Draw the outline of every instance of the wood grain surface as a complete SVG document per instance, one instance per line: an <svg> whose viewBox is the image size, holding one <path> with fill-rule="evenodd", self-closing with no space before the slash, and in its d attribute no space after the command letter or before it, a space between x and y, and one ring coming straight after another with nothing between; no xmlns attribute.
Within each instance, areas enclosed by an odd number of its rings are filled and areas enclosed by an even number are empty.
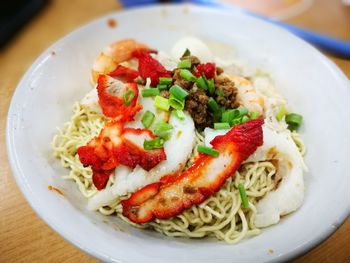
<svg viewBox="0 0 350 263"><path fill-rule="evenodd" d="M47 226L34 212L23 197L14 181L7 159L5 140L5 125L7 112L12 95L18 82L23 74L38 55L54 42L77 27L107 13L121 9L121 6L114 0L96 1L74 0L52 0L42 12L27 24L21 31L4 49L0 50L0 157L0 262L97 262L97 260L84 253L69 243ZM289 22L335 36L350 40L350 8L343 7L338 0L318 0L310 10L303 14L290 20ZM350 220L348 219L333 235L308 253L298 258L293 262L350 262ZM350 78L350 61L330 57L335 62Z"/></svg>

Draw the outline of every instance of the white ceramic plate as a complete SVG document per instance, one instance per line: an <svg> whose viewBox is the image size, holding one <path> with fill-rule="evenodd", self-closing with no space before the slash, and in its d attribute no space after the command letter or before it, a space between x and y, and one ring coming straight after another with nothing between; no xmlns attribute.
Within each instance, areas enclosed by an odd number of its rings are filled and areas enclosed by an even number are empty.
<svg viewBox="0 0 350 263"><path fill-rule="evenodd" d="M281 29L238 12L229 12L197 6L180 5L136 9L108 15L73 32L53 45L38 58L20 82L13 97L8 115L7 136L8 152L14 175L20 188L35 211L54 229L68 240L88 253L105 261L126 262L213 262L278 261L288 259L306 251L335 231L350 213L350 187L349 172L350 140L349 109L350 89L349 82L339 69L319 52L301 40ZM57 128L70 118L73 103L81 98L91 87L89 81L90 68L95 56L108 44L118 39L132 37L161 50L168 50L177 39L185 35L194 35L206 40L224 43L235 48L237 56L271 73L282 94L287 98L292 108L303 114L305 121L301 133L308 148L306 159L310 172L305 175L306 187L305 203L299 211L285 218L277 225L264 230L261 235L246 240L234 246L213 240L191 240L165 237L149 231L144 231L127 226L112 217L104 218L85 209L86 201L81 196L74 183L62 180L61 176L67 173L52 156L50 143ZM48 190L48 184L63 189L64 197ZM116 28L107 27L107 18L114 18L119 23ZM108 219L108 224L101 222Z"/></svg>

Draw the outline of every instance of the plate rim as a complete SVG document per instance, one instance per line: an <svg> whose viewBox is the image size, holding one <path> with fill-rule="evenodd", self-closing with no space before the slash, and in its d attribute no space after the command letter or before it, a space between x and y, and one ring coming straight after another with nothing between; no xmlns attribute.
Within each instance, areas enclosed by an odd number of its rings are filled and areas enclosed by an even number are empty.
<svg viewBox="0 0 350 263"><path fill-rule="evenodd" d="M16 87L13 93L7 115L6 122L6 142L7 154L12 174L22 194L33 210L49 227L71 244L77 247L82 251L94 257L104 261L121 262L117 259L100 252L96 249L92 249L85 247L83 242L63 230L57 223L52 221L40 208L35 200L35 196L31 191L30 187L24 182L25 176L16 155L16 151L13 141L14 137L11 133L14 123L12 116L15 111L15 101L20 91L30 76L51 50L56 46L61 44L77 32L83 30L100 21L121 13L128 13L137 10L153 9L156 10L163 8L172 8L180 6L187 6L191 8L207 9L203 11L214 11L228 13L232 15L237 12L241 15L245 16L264 24L268 24L272 27L291 36L309 47L324 63L334 76L346 86L350 87L350 81L339 67L332 61L309 43L291 33L284 29L246 13L239 9L224 10L219 7L211 6L206 6L201 4L177 3L172 4L150 5L139 7L134 7L110 12L78 27L72 31L60 38L42 52L34 61L21 78ZM350 212L350 206L348 211L344 211L338 218L339 224L333 228L329 227L325 229L305 242L302 246L295 247L283 254L274 256L270 261L283 261L290 260L304 254L325 240L341 226L349 216ZM350 94L350 90L346 91Z"/></svg>

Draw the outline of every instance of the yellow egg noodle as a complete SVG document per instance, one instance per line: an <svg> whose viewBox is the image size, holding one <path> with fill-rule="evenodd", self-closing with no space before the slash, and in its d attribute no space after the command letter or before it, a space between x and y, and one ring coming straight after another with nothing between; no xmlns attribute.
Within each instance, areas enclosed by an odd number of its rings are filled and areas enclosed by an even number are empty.
<svg viewBox="0 0 350 263"><path fill-rule="evenodd" d="M261 230L254 225L256 211L255 204L269 192L276 188L281 178L276 178L276 167L272 161L243 163L240 168L233 176L229 178L219 191L199 205L195 205L181 214L172 218L164 220L157 219L153 222L142 225L132 223L122 215L121 198L116 199L113 204L99 208L99 212L105 215L116 215L131 225L142 228L151 228L168 236L198 238L211 236L229 243L236 243L246 237L259 234ZM103 115L95 112L77 102L74 106L74 114L69 122L65 123L53 140L52 145L55 157L59 159L63 167L68 168L71 172L62 178L75 181L80 191L86 198L90 198L98 192L92 182L92 171L90 167L83 167L76 152L78 147L84 145L95 136L96 136L103 127L107 120ZM249 208L243 208L238 188L238 183L243 183L249 200ZM303 156L305 153L305 147L297 132L292 132L292 138ZM204 138L200 133L196 132L196 144L203 144ZM106 188L114 184L114 177L110 176ZM194 147L192 156L195 156L197 147Z"/></svg>

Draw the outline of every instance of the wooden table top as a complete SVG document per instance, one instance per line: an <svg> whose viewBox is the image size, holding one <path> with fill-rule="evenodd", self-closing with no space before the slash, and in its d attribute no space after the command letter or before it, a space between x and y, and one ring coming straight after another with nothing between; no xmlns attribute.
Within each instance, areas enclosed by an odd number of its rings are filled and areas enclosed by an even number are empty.
<svg viewBox="0 0 350 263"><path fill-rule="evenodd" d="M69 243L47 226L34 212L23 197L15 183L8 163L5 144L5 121L11 97L19 80L36 57L54 42L77 27L107 13L121 9L121 6L112 0L99 1L69 0L53 0L43 11L25 26L21 31L4 49L0 50L0 134L1 138L0 145L0 256L0 262L97 262L97 260L84 253ZM343 7L338 0L331 1L327 0L316 0L316 4L308 11L301 15L290 20L289 22L342 38L350 40L350 8ZM348 219L332 236L312 250L295 260L295 262L350 262L350 220ZM335 62L350 78L350 61L330 57Z"/></svg>

